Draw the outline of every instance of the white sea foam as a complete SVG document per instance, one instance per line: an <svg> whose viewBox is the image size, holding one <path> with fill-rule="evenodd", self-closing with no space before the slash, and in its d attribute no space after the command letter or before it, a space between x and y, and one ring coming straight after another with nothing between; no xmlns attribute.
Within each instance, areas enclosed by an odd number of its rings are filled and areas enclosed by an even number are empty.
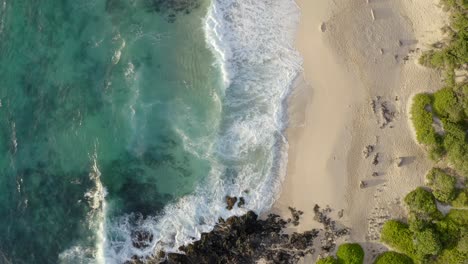
<svg viewBox="0 0 468 264"><path fill-rule="evenodd" d="M59 255L59 262L66 264L105 264L106 224L106 204L105 197L107 192L101 181L101 173L99 170L97 162L97 152L95 148L95 151L91 158L91 165L89 177L93 184L90 190L84 194L84 198L88 202L89 210L86 221L88 225L87 228L95 235L91 239L91 244L87 246L81 245L82 244L70 248Z"/></svg>
<svg viewBox="0 0 468 264"><path fill-rule="evenodd" d="M143 256L154 255L158 250L177 251L178 247L194 241L200 238L201 233L211 231L219 216L224 218L244 213L248 210L253 210L259 213L269 209L277 196L284 173L287 149L287 143L283 135L285 124L285 102L295 77L300 70L302 61L299 55L292 46L300 11L293 0L213 0L209 8L205 22L206 40L217 60L224 81L223 116L220 127L220 134L207 158L211 163L211 173L194 193L181 198L176 203L167 205L160 216L143 220L136 226L130 224L128 218L123 217L108 226L106 257L106 263L123 263L134 255ZM143 249L132 247L131 230L149 231L153 236L153 244ZM244 208L235 208L230 211L226 210L224 199L226 195L245 197L247 202ZM191 151L200 143L192 142L187 146ZM184 137L184 141L189 141L189 137ZM178 133L184 135L183 130Z"/></svg>

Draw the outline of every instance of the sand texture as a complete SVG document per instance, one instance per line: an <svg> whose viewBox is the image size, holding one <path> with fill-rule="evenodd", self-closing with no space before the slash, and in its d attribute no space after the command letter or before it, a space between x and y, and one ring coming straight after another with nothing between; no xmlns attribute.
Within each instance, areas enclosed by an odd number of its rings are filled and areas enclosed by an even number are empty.
<svg viewBox="0 0 468 264"><path fill-rule="evenodd" d="M288 130L289 152L288 170L280 197L271 212L289 215L288 205L304 211L303 219L297 230L303 231L319 225L313 220L313 208L315 204L331 206L334 210L332 214L337 221L352 229L346 240L362 243L366 251L367 264L382 247L377 244L379 231L383 222L391 216L396 217L403 214L402 197L413 188L422 184L425 173L432 163L426 159L424 151L415 141L408 115L411 97L418 92L435 90L442 87L438 73L417 64L417 57L434 41L441 38L441 29L446 22L446 15L435 0L297 0L301 10L301 16L296 45L304 58L303 75L290 100L290 121ZM316 255L304 261L309 264L320 253L319 249ZM345 211L341 218L336 214L341 208Z"/></svg>

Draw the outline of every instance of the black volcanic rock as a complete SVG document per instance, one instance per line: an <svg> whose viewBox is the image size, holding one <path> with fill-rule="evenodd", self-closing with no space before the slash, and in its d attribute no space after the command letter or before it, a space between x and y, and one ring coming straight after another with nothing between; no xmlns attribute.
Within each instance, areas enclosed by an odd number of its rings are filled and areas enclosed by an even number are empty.
<svg viewBox="0 0 468 264"><path fill-rule="evenodd" d="M255 212L249 211L245 215L239 216L233 216L217 224L211 232L202 234L200 240L188 245L178 248L185 254L171 253L166 254L162 263L169 264L182 263L230 263L234 264L243 263L255 263L262 258L269 263L295 263L306 254L313 252L312 245L314 240L318 234L318 230L313 230L302 233L285 234L281 233L288 223L277 215L271 214L264 220L259 219ZM151 260L136 260L128 263L152 263Z"/></svg>

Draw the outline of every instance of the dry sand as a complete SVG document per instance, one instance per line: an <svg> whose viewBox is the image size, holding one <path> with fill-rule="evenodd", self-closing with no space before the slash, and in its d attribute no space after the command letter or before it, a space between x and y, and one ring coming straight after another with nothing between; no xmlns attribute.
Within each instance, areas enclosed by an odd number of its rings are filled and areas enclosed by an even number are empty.
<svg viewBox="0 0 468 264"><path fill-rule="evenodd" d="M381 224L389 217L399 217L404 211L401 200L406 193L423 183L424 176L432 163L425 158L424 150L415 143L408 116L411 96L419 92L433 90L441 87L440 78L436 72L418 65L416 61L421 51L441 36L440 28L445 24L447 15L439 8L437 0L297 0L302 12L297 39L297 47L304 57L303 77L290 100L290 122L288 130L289 152L288 170L281 195L271 211L289 217L288 205L304 211L302 222L297 228L301 232L317 225L313 220L313 205L329 205L337 211L344 208L344 215L339 221L352 229L348 240L361 243L366 249L366 263L370 263L374 254L382 249L376 244ZM362 152L368 144L374 146L374 150L366 159ZM373 165L373 159L378 152L378 165ZM304 262L311 263L317 256L309 257ZM401 166L397 166L399 156L404 158ZM367 184L365 188L360 187L361 180ZM387 112L387 118L390 122L385 121L383 112Z"/></svg>

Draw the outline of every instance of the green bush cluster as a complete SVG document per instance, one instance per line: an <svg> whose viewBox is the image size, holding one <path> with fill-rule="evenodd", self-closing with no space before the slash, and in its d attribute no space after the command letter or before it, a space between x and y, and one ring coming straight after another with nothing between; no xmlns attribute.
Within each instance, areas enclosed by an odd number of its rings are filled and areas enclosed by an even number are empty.
<svg viewBox="0 0 468 264"><path fill-rule="evenodd" d="M466 137L466 132L468 128L468 83L457 84L455 81L455 70L468 63L468 15L467 4L468 0L442 0L443 4L451 13L451 22L448 31L450 34L450 40L437 50L431 50L424 53L420 58L420 63L429 67L436 68L444 71L446 76L445 80L446 86L432 95L426 94L419 95L415 97L411 110L412 120L416 131L418 142L426 145L429 150L430 157L436 160L446 157L448 162L456 168L463 175L468 176L468 145ZM432 118L439 117L443 123L444 135L438 135L432 126ZM431 109L434 111L427 111Z"/></svg>
<svg viewBox="0 0 468 264"><path fill-rule="evenodd" d="M432 114L428 109L432 104L432 99L431 95L427 94L417 94L413 99L413 104L411 108L411 118L415 129L417 139L419 143L425 144L431 146L438 144L438 136L433 126L433 118Z"/></svg>
<svg viewBox="0 0 468 264"><path fill-rule="evenodd" d="M435 112L438 116L442 118L446 118L452 122L459 122L463 120L464 116L464 111L462 103L460 102L452 88L447 87L437 91L433 95L433 107Z"/></svg>
<svg viewBox="0 0 468 264"><path fill-rule="evenodd" d="M407 195L404 200L409 212L407 224L396 220L387 221L384 225L381 232L381 241L400 253L392 252L387 252L379 256L375 263L381 264L386 263L425 263L449 264L468 263L468 201L468 188L456 189L456 178L439 169L432 169L426 177L428 185L432 191L419 187ZM456 83L455 76L455 70L468 63L468 0L442 0L443 5L452 13L450 26L446 30L450 35L450 41L441 45L437 45L437 49L425 52L420 58L420 63L426 66L442 70L445 76L445 87L433 94L418 94L414 98L411 110L411 119L415 129L418 142L425 145L429 151L429 156L435 160L442 160L449 166L455 169L458 174L468 177L468 83ZM436 199L445 203L450 203L453 207L445 217L437 208ZM441 121L443 130L439 135L435 130L433 121L437 119Z"/></svg>
<svg viewBox="0 0 468 264"><path fill-rule="evenodd" d="M363 264L364 258L364 252L362 248L359 244L355 243L347 243L339 246L339 247L336 254L338 261L339 264Z"/></svg>
<svg viewBox="0 0 468 264"><path fill-rule="evenodd" d="M436 205L436 201L434 195L429 191L421 187L419 187L409 193L405 196L404 200L410 212L415 214L419 217L426 219L440 216L440 212L438 210Z"/></svg>
<svg viewBox="0 0 468 264"><path fill-rule="evenodd" d="M464 208L468 207L468 189L464 188L466 189L459 190L457 195L455 199L452 202L452 206L456 208Z"/></svg>
<svg viewBox="0 0 468 264"><path fill-rule="evenodd" d="M429 187L433 190L433 194L437 200L446 203L450 203L455 197L457 193L456 186L456 178L446 173L442 170L438 168L434 168L427 174L426 178Z"/></svg>
<svg viewBox="0 0 468 264"><path fill-rule="evenodd" d="M388 220L383 226L381 232L381 241L399 252L405 253L405 254L414 258L416 255L416 253L413 242L413 232L410 230L408 225L402 222L395 220Z"/></svg>
<svg viewBox="0 0 468 264"><path fill-rule="evenodd" d="M414 263L412 259L406 255L393 251L388 251L379 255L375 261L374 264L412 264Z"/></svg>
<svg viewBox="0 0 468 264"><path fill-rule="evenodd" d="M381 241L398 252L405 254L417 263L441 263L450 264L463 263L462 260L468 260L468 210L452 209L445 217L431 218L424 219L412 213L408 219L409 224L394 220L387 221L383 226L381 233ZM428 196L424 193L419 191L413 196ZM433 206L422 206L424 212ZM384 258L390 260L390 255ZM385 262L375 262L378 263L387 263ZM418 199L411 199L413 201Z"/></svg>
<svg viewBox="0 0 468 264"><path fill-rule="evenodd" d="M336 254L336 258L332 256L327 256L329 257L319 259L315 264L363 264L364 260L364 251L360 245L356 243L346 243L339 246Z"/></svg>

